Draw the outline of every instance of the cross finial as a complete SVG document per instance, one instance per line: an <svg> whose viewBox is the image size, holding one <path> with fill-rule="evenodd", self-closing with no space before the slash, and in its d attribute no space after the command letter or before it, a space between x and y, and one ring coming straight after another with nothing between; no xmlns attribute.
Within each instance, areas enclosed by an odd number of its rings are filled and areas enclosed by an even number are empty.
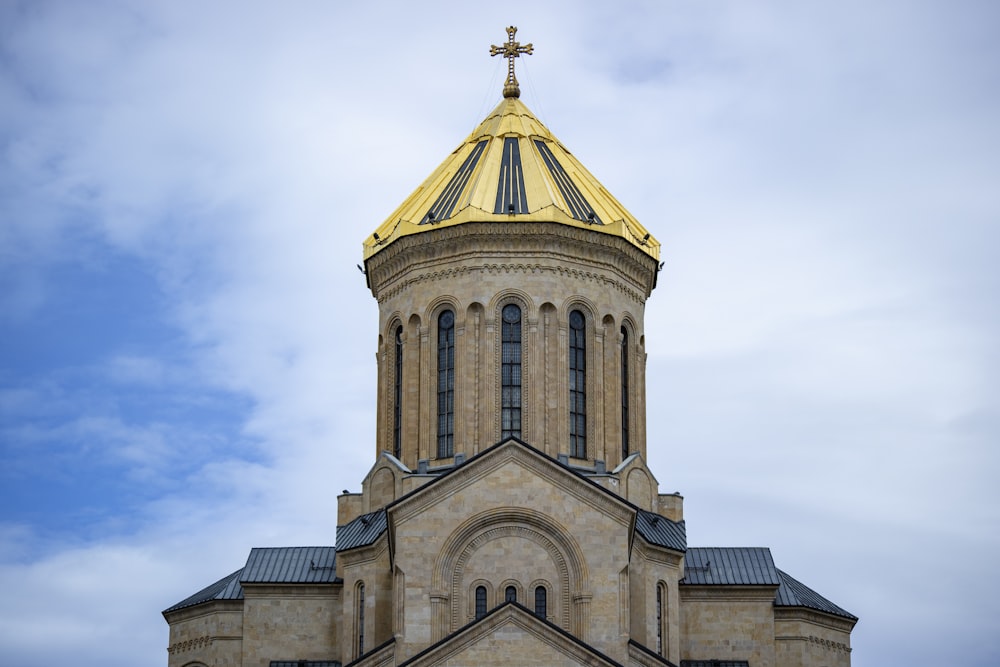
<svg viewBox="0 0 1000 667"><path fill-rule="evenodd" d="M513 97L516 98L520 95L519 85L515 76L514 65L514 58L519 57L521 53L529 55L533 53L533 45L530 43L523 46L515 40L515 35L518 29L514 26L510 26L506 28L508 35L508 41L501 46L491 45L490 52L491 56L501 55L508 60L508 76L504 86L503 95L507 98Z"/></svg>

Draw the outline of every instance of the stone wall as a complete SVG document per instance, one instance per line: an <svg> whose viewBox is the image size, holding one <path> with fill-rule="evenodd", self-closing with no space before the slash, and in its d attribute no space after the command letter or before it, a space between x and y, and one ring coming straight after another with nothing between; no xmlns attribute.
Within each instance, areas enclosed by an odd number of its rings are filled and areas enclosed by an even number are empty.
<svg viewBox="0 0 1000 667"><path fill-rule="evenodd" d="M268 667L271 660L323 660L340 659L339 634L342 612L340 587L335 585L248 585L244 587L243 654L243 667Z"/></svg>
<svg viewBox="0 0 1000 667"><path fill-rule="evenodd" d="M218 601L172 612L167 616L170 624L168 655L168 667L181 667L192 662L200 662L213 667L242 667L243 601Z"/></svg>

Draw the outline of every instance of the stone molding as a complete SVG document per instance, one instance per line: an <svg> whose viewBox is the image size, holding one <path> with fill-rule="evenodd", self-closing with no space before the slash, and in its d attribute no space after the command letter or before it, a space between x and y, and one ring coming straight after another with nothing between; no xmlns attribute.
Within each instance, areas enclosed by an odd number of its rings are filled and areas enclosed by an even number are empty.
<svg viewBox="0 0 1000 667"><path fill-rule="evenodd" d="M812 635L806 636L788 636L780 635L775 637L775 641L801 641L820 646L832 652L849 653L853 650L850 646L844 643L826 639Z"/></svg>
<svg viewBox="0 0 1000 667"><path fill-rule="evenodd" d="M680 597L682 602L691 601L756 601L773 603L778 586L774 585L700 585L680 584Z"/></svg>
<svg viewBox="0 0 1000 667"><path fill-rule="evenodd" d="M648 297L656 281L657 261L623 239L594 231L566 226L558 223L535 221L514 223L500 222L470 223L428 231L418 235L401 238L366 261L367 276L373 295L378 299L392 280L411 270L420 271L425 265L439 265L443 258L456 259L460 257L479 258L502 254L506 256L521 255L560 257L564 263L579 264L582 257L613 272L632 283ZM411 257L414 252L427 258L422 262ZM613 252L617 261L609 261Z"/></svg>

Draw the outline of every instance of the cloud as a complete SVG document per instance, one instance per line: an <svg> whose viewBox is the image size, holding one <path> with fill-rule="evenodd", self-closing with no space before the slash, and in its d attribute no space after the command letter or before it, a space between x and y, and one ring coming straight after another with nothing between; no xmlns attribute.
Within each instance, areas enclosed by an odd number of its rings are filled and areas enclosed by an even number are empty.
<svg viewBox="0 0 1000 667"><path fill-rule="evenodd" d="M984 640L996 615L997 493L991 480L998 429L996 332L998 171L996 8L979 2L958 11L917 3L786 5L715 3L683 8L656 3L466 6L399 4L262 6L44 2L3 6L0 27L0 319L35 363L6 354L0 371L5 507L0 533L0 660L20 664L164 664L167 629L156 612L240 566L250 546L333 542L336 491L357 486L374 458L374 350L377 310L356 268L361 242L494 105L504 65L485 56L513 19L537 53L517 64L525 101L664 244L665 268L646 312L651 465L664 490L684 492L693 544L770 544L779 566L863 617L855 636L854 665L936 658L990 665L1000 648ZM962 567L941 566L941 552L964 554ZM913 634L949 640L912 645Z"/></svg>

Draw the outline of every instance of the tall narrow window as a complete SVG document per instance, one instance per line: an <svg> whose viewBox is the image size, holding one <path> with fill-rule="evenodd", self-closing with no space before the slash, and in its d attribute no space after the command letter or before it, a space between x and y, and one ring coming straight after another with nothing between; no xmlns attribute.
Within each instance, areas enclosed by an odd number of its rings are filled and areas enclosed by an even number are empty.
<svg viewBox="0 0 1000 667"><path fill-rule="evenodd" d="M547 614L547 592L544 586L537 586L534 593L535 599L535 608L534 610L536 615L542 618L546 618Z"/></svg>
<svg viewBox="0 0 1000 667"><path fill-rule="evenodd" d="M621 407L622 430L621 432L622 442L622 460L628 457L630 444L629 441L629 363L628 346L629 342L627 329L623 326L621 330Z"/></svg>
<svg viewBox="0 0 1000 667"><path fill-rule="evenodd" d="M521 310L517 305L509 304L502 308L501 349L501 439L509 437L521 437L522 376L521 317Z"/></svg>
<svg viewBox="0 0 1000 667"><path fill-rule="evenodd" d="M586 458L586 336L584 315L577 309L569 314L569 399L570 435L570 456L578 458Z"/></svg>
<svg viewBox="0 0 1000 667"><path fill-rule="evenodd" d="M515 586L510 585L505 588L505 602L517 602L517 590Z"/></svg>
<svg viewBox="0 0 1000 667"><path fill-rule="evenodd" d="M661 656L665 656L663 641L663 622L664 588L662 584L658 584L656 588L656 652Z"/></svg>
<svg viewBox="0 0 1000 667"><path fill-rule="evenodd" d="M364 654L364 631L365 621L364 617L365 605L365 587L363 583L359 583L357 590L357 656Z"/></svg>
<svg viewBox="0 0 1000 667"><path fill-rule="evenodd" d="M400 325L396 330L395 337L394 380L393 435L393 454L397 459L401 458L402 414L402 381L403 359L403 346L402 339L403 329Z"/></svg>
<svg viewBox="0 0 1000 667"><path fill-rule="evenodd" d="M475 618L478 619L486 615L487 607L487 592L485 586L478 586L475 590Z"/></svg>
<svg viewBox="0 0 1000 667"><path fill-rule="evenodd" d="M454 395L455 373L455 322L454 313L450 310L445 310L438 316L438 365L437 412L438 420L437 453L438 458L451 457L454 452Z"/></svg>

